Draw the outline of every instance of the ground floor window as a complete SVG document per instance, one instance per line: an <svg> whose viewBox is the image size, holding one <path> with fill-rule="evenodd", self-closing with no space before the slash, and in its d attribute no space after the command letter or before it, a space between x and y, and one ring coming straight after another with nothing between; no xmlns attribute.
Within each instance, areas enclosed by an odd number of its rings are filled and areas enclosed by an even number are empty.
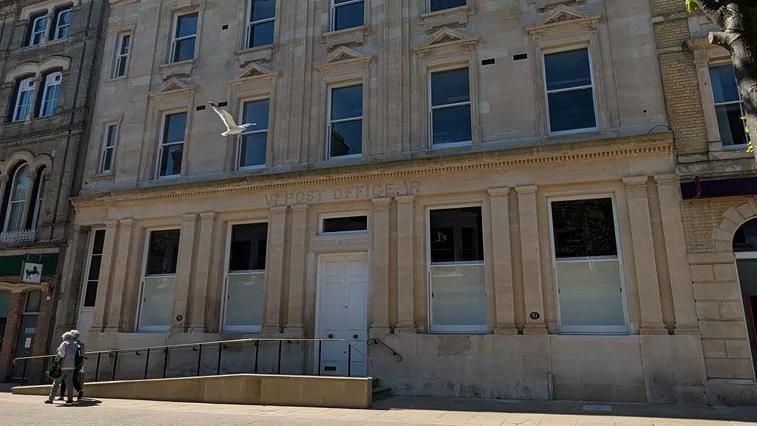
<svg viewBox="0 0 757 426"><path fill-rule="evenodd" d="M91 240L89 256L85 278L85 284L82 308L93 308L95 305L103 252L104 246L105 229L94 230Z"/></svg>
<svg viewBox="0 0 757 426"><path fill-rule="evenodd" d="M622 279L622 264L619 256L613 202L610 197L589 199L552 201L551 208L554 266L557 283L560 331L570 333L601 333L626 332L627 328Z"/></svg>
<svg viewBox="0 0 757 426"><path fill-rule="evenodd" d="M223 330L227 332L260 332L262 328L265 291L265 271L268 227L267 223L250 223L246 224L233 225L230 230L225 290L223 322Z"/></svg>
<svg viewBox="0 0 757 426"><path fill-rule="evenodd" d="M481 206L468 207L433 209L429 211L429 263L431 332L484 332L488 330L483 241Z"/></svg>
<svg viewBox="0 0 757 426"><path fill-rule="evenodd" d="M148 237L147 253L145 261L145 270L142 283L141 300L139 314L139 331L168 331L170 327L173 308L174 294L174 285L177 267L180 230L176 229L150 231Z"/></svg>

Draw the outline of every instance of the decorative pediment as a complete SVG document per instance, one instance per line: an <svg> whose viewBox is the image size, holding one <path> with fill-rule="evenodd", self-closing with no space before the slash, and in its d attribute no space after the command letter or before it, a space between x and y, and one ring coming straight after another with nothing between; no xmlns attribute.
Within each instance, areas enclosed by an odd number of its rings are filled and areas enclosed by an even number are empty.
<svg viewBox="0 0 757 426"><path fill-rule="evenodd" d="M251 63L244 67L240 74L239 79L256 78L270 78L275 77L276 74L269 69L263 65L258 63Z"/></svg>
<svg viewBox="0 0 757 426"><path fill-rule="evenodd" d="M546 13L538 24L525 29L531 34L545 31L546 30L564 25L576 24L580 25L584 25L592 29L596 28L596 25L600 19L599 15L589 15L583 14L569 7L562 4Z"/></svg>
<svg viewBox="0 0 757 426"><path fill-rule="evenodd" d="M319 69L329 68L330 67L355 63L360 63L367 64L372 60L373 56L365 55L355 50L345 46L340 46L330 53L325 63L315 66Z"/></svg>
<svg viewBox="0 0 757 426"><path fill-rule="evenodd" d="M167 80L164 83L159 89L150 93L150 96L157 96L176 92L194 90L194 86L176 77L172 77Z"/></svg>
<svg viewBox="0 0 757 426"><path fill-rule="evenodd" d="M442 27L433 33L420 45L415 48L415 51L419 53L424 53L432 49L451 46L459 46L468 48L477 44L479 39L476 37L468 37L464 34L448 27Z"/></svg>

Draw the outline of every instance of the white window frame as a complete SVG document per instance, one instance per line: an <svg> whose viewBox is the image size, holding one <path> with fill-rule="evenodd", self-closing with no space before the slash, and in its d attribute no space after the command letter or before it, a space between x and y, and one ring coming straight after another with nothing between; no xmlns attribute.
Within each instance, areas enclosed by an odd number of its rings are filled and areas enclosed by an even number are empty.
<svg viewBox="0 0 757 426"><path fill-rule="evenodd" d="M271 232L270 221L266 219L248 221L232 221L227 223L225 254L223 268L224 273L223 290L221 305L220 329L222 334L238 333L253 334L258 334L262 332L263 324L252 326L225 326L226 318L229 276L234 275L262 275L265 283L265 277L269 260L268 255L268 249L266 249L266 269L260 270L239 271L229 272L229 266L231 252L232 232L234 226L267 223L266 247L270 240ZM268 287L264 287L264 300L261 302L265 313L266 304L265 295L268 291ZM264 317L263 322L266 322Z"/></svg>
<svg viewBox="0 0 757 426"><path fill-rule="evenodd" d="M56 11L55 16L56 16L55 27L53 31L53 36L52 40L56 40L63 39L67 38L70 32L71 22L67 24L61 24L61 18L68 13L69 17L73 12L72 8L69 7ZM61 29L65 29L65 34L61 35Z"/></svg>
<svg viewBox="0 0 757 426"><path fill-rule="evenodd" d="M583 44L553 49L546 49L541 51L541 60L545 107L545 114L547 122L547 131L550 136L566 135L591 132L598 131L600 127L598 109L597 96L597 92L594 73L594 66L592 56L592 48L588 45ZM595 126L590 128L573 129L553 132L551 128L551 121L549 99L549 94L562 93L572 91L583 90L591 87L592 93L593 107ZM576 50L586 50L588 59L591 85L587 85L549 91L547 88L546 63L546 56Z"/></svg>
<svg viewBox="0 0 757 426"><path fill-rule="evenodd" d="M743 98L737 84L737 92L739 100L719 103L714 99L714 92L712 93L713 107L715 114L715 123L717 127L718 135L721 145L723 141L722 135L720 135L720 124L717 115L717 106L726 106L735 104L739 104L742 118L746 113L744 106ZM732 61L715 61L708 64L707 68L708 80L710 84L710 89L712 92L713 84L710 70L713 68L725 66L729 65L733 66ZM747 134L747 143L742 144L722 145L726 149L742 149L748 145L749 138L749 134Z"/></svg>
<svg viewBox="0 0 757 426"><path fill-rule="evenodd" d="M630 333L630 326L625 278L625 270L623 260L622 243L620 238L616 197L611 193L594 193L580 195L548 197L547 202L548 213L551 257L554 285L554 290L556 317L559 334L596 335L626 335ZM617 260L619 267L619 277L621 289L621 297L625 326L563 326L561 317L559 293L560 289L557 265L556 248L554 234L554 225L552 207L552 202L591 200L608 198L612 201L613 220L617 256L599 256L575 258L565 258L560 262L576 262Z"/></svg>
<svg viewBox="0 0 757 426"><path fill-rule="evenodd" d="M432 6L431 4L433 0L426 0L426 12L429 13L433 13L442 12L453 9L465 7L469 5L469 0L465 0L465 4L462 6L458 6L449 8L441 9L436 11L432 11Z"/></svg>
<svg viewBox="0 0 757 426"><path fill-rule="evenodd" d="M365 26L365 16L363 18L363 24L358 26L338 30L335 28L336 24L336 11L338 8L358 3L363 3L363 14L365 15L365 0L352 0L346 1L342 3L337 4L335 0L331 0L331 8L330 31L346 31Z"/></svg>
<svg viewBox="0 0 757 426"><path fill-rule="evenodd" d="M26 120L31 116L33 111L34 95L36 88L36 82L34 77L28 77L19 81L13 109L12 122L22 122ZM27 112L22 116L20 115L21 111L20 111L22 95L27 92L30 92ZM27 90L24 87L25 83L31 83Z"/></svg>
<svg viewBox="0 0 757 426"><path fill-rule="evenodd" d="M176 145L180 144L185 145L187 137L187 129L189 126L189 110L176 110L178 111L164 112L162 115L160 131L156 166L155 171L156 179L167 179L176 178L182 176L184 172L185 151L183 146L182 157L182 161L180 173L171 175L161 176L161 166L163 154L163 149L165 146ZM168 116L173 115L180 114L182 113L186 114L184 134L183 140L179 142L174 142L166 144L164 140L165 136L165 128Z"/></svg>
<svg viewBox="0 0 757 426"><path fill-rule="evenodd" d="M319 235L344 235L367 234L370 228L371 224L370 216L367 211L357 211L353 212L327 213L319 214L319 229L318 231ZM329 232L324 232L324 223L326 219L350 218L353 217L361 217L366 216L366 229L364 230L351 231Z"/></svg>
<svg viewBox="0 0 757 426"><path fill-rule="evenodd" d="M117 147L120 131L120 127L118 123L109 122L105 124L105 130L102 141L102 147L99 164L98 172L101 174L109 174L113 173L113 170L116 159ZM106 155L108 150L112 151L111 159L109 167L106 169L105 165ZM109 129L114 128L112 144L108 145L111 133Z"/></svg>
<svg viewBox="0 0 757 426"><path fill-rule="evenodd" d="M44 42L47 31L47 20L48 16L46 14L35 17L31 22L30 35L28 43L28 47L36 46ZM36 30L37 24L41 20L45 22L44 27L40 30ZM35 37L39 34L39 40L35 42Z"/></svg>
<svg viewBox="0 0 757 426"><path fill-rule="evenodd" d="M150 239L153 232L175 230L179 230L179 245L181 245L181 228L174 226L149 228L145 233L145 239L143 247L143 252L142 267L140 279L140 288L138 298L138 305L136 321L136 331L139 333L164 333L169 331L171 326L170 319L168 326L145 326L141 325L142 320L143 298L145 283L145 278L164 278L171 277L176 278L178 271L178 263L176 273L172 274L163 274L147 275L147 264L150 253L149 252ZM173 317L173 304L168 308L172 311L170 317ZM174 280L174 290L176 284Z"/></svg>
<svg viewBox="0 0 757 426"><path fill-rule="evenodd" d="M92 228L88 237L88 246L86 262L86 267L84 270L82 289L80 297L80 311L93 311L96 306L85 306L85 302L88 284L89 284L89 275L92 263L94 247L95 236L98 231L107 232L106 228L98 227L96 228ZM103 252L97 256L104 257L104 246L103 248ZM100 284L98 275L98 289ZM101 263L101 272L102 270L102 261Z"/></svg>
<svg viewBox="0 0 757 426"><path fill-rule="evenodd" d="M365 114L365 86L362 80L358 82L355 81L332 85L327 86L328 91L327 114L327 133L326 138L327 144L326 148L327 160L340 160L347 159L362 158L364 150L365 134L365 124L364 120ZM331 151L331 130L332 124L360 120L362 129L361 148L361 153L357 154L344 155L340 156L332 156ZM334 120L331 119L332 111L332 104L333 90L343 88L352 87L361 86L361 92L362 114L358 117Z"/></svg>
<svg viewBox="0 0 757 426"><path fill-rule="evenodd" d="M44 201L45 179L48 172L47 168L43 168L38 175L39 180L35 188L34 181L32 187L32 191L37 190L37 196L33 203L35 203L34 207L31 230L35 230L38 229L38 222L40 217L42 204Z"/></svg>
<svg viewBox="0 0 757 426"><path fill-rule="evenodd" d="M119 34L117 40L115 54L113 69L111 77L113 79L124 77L128 75L129 58L133 42L133 37L131 32L124 32ZM123 53L124 40L128 37L129 43L126 53ZM119 71L121 64L124 64L124 71L122 75L119 75Z"/></svg>
<svg viewBox="0 0 757 426"><path fill-rule="evenodd" d="M477 202L475 203L453 204L443 204L426 206L425 219L426 274L427 278L427 301L428 323L429 334L486 334L490 332L489 315L488 309L490 295L487 286L487 281L489 274L486 265L487 249L485 240L482 241L484 259L480 261L446 262L436 263L432 265L431 258L431 232L430 228L431 222L430 217L433 210L443 210L461 208L468 208L475 207L481 209L482 219L482 238L484 238L485 230L483 227L485 223L483 203ZM483 285L486 303L486 313L487 323L473 326L434 326L433 315L433 293L432 270L432 266L481 266L484 270L484 281Z"/></svg>
<svg viewBox="0 0 757 426"><path fill-rule="evenodd" d="M253 2L256 0L248 0L248 9L249 9L247 18L246 33L245 48L250 49L273 45L273 43L264 45L252 46L250 42L251 33L255 25L258 25L270 22L274 22L274 38L275 36L275 32L276 10L274 12L274 17L270 18L260 19L253 22ZM277 10L278 3L274 6Z"/></svg>
<svg viewBox="0 0 757 426"><path fill-rule="evenodd" d="M40 118L49 117L55 114L60 96L60 87L62 83L62 72L56 71L45 76L43 87L42 99L40 104L39 115ZM54 87L57 87L54 99L50 99L50 94ZM49 106L50 110L46 112L46 111Z"/></svg>
<svg viewBox="0 0 757 426"><path fill-rule="evenodd" d="M26 218L22 217L21 229L10 231L8 229L11 216L11 212L14 204L21 204L22 212L25 210L25 203L30 202L29 198L34 187L34 182L31 183L29 191L25 194L23 200L14 200L13 196L15 192L18 176L21 170L26 167L31 174L32 168L29 163L23 163L18 166L15 171L11 181L10 192L8 199L3 227L3 232L15 232L24 231L26 226L25 224Z"/></svg>
<svg viewBox="0 0 757 426"><path fill-rule="evenodd" d="M453 66L442 68L436 68L428 70L427 81L427 86L428 94L427 99L429 129L428 136L428 141L430 149L441 149L472 145L473 131L473 113L472 102L470 64L463 66ZM471 140L451 143L434 144L434 126L433 113L435 110L455 107L468 105L470 109L471 133ZM466 102L462 102L433 106L433 95L432 74L458 70L467 69L469 77L469 100Z"/></svg>
<svg viewBox="0 0 757 426"><path fill-rule="evenodd" d="M187 62L195 59L196 57L198 45L197 43L197 39L199 31L200 21L199 12L195 11L175 15L174 23L171 38L171 47L169 63L173 64L181 62ZM178 26L180 18L191 15L197 15L197 27L195 33L189 36L177 37ZM190 39L195 38L194 51L191 59L178 61L175 58L176 47L179 42Z"/></svg>
<svg viewBox="0 0 757 426"><path fill-rule="evenodd" d="M270 107L271 105L271 98L267 96L262 97L241 100L239 115L239 123L244 123L245 104L255 102L268 100L268 116L269 120L264 130L259 130L249 131L247 127L237 138L236 157L236 165L238 170L250 170L265 169L268 165L268 155L270 140L270 132L269 134L271 115ZM261 134L262 133L266 133L266 158L264 163L256 165L242 166L241 161L241 157L243 141L243 137L247 135Z"/></svg>

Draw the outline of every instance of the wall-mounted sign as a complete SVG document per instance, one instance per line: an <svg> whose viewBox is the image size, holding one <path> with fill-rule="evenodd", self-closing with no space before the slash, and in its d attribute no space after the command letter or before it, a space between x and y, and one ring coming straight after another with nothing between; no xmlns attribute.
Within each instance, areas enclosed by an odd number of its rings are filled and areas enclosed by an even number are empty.
<svg viewBox="0 0 757 426"><path fill-rule="evenodd" d="M32 283L37 284L41 283L41 279L43 270L43 265L40 263L36 263L24 262L21 273L22 273L22 281L26 283Z"/></svg>

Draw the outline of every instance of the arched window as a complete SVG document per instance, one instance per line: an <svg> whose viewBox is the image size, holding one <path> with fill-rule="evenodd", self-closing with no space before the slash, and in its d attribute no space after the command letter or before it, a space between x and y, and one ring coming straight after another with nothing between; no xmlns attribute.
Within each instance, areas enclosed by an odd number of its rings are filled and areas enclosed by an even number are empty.
<svg viewBox="0 0 757 426"><path fill-rule="evenodd" d="M47 117L53 115L57 106L62 78L62 72L54 72L47 75L44 80L43 92L38 117Z"/></svg>
<svg viewBox="0 0 757 426"><path fill-rule="evenodd" d="M18 122L26 120L29 116L32 106L32 100L35 89L34 77L28 77L18 82L11 116L13 122Z"/></svg>
<svg viewBox="0 0 757 426"><path fill-rule="evenodd" d="M30 21L30 27L27 46L34 46L41 43L43 40L46 32L47 26L47 17L46 12L41 14L33 16Z"/></svg>
<svg viewBox="0 0 757 426"><path fill-rule="evenodd" d="M737 261L736 261L739 280L743 301L744 310L749 342L751 347L755 368L757 368L757 218L745 223L736 231L733 241L733 247Z"/></svg>
<svg viewBox="0 0 757 426"><path fill-rule="evenodd" d="M72 11L71 7L67 7L59 9L55 12L54 25L51 36L51 40L56 40L66 38L70 32Z"/></svg>
<svg viewBox="0 0 757 426"><path fill-rule="evenodd" d="M33 209L30 213L28 220L28 225L26 229L37 230L41 214L41 210L44 199L46 172L45 168L41 168L37 175L37 181L35 182L33 195L31 199L34 203Z"/></svg>
<svg viewBox="0 0 757 426"><path fill-rule="evenodd" d="M27 164L22 164L15 171L11 184L6 215L3 230L3 232L15 232L24 230L26 223L24 215L27 203L31 195L31 189L33 184L31 176L31 167Z"/></svg>

